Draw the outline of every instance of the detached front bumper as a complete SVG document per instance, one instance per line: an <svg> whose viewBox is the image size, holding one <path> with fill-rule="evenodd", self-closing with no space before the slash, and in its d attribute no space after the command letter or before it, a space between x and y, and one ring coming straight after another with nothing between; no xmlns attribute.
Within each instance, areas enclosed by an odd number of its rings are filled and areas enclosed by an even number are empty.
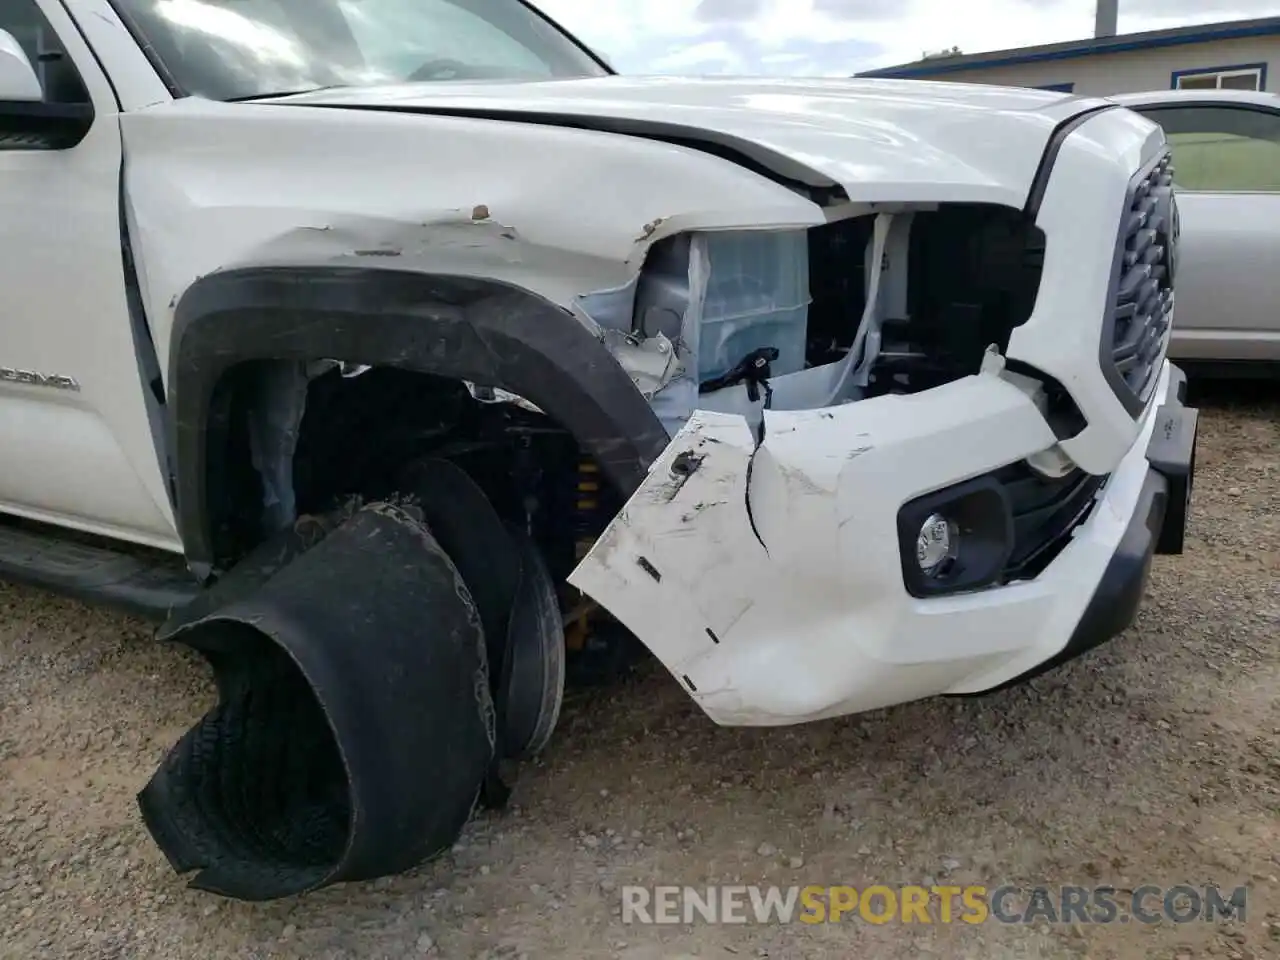
<svg viewBox="0 0 1280 960"><path fill-rule="evenodd" d="M1180 552L1194 468L1196 411L1183 405L1185 377L1166 363L1154 401L1134 425L1135 439L1099 489L1090 511L1055 558L1035 578L946 596L914 597L905 586L898 515L903 503L995 471L1054 446L1055 439L1030 397L995 370L916 395L883 397L831 409L770 413L760 445L740 417L697 412L654 465L647 478L569 579L642 639L717 724L782 725L867 710L933 695L978 693L1023 679L1097 646L1129 625L1140 603L1153 553Z"/></svg>

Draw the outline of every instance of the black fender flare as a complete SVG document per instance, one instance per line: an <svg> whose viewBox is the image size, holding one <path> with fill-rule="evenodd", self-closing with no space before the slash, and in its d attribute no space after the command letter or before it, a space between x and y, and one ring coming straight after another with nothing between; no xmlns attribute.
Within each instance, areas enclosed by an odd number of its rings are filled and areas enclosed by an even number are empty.
<svg viewBox="0 0 1280 960"><path fill-rule="evenodd" d="M195 576L206 579L216 563L208 500L210 414L215 387L226 371L245 361L337 359L356 363L397 367L500 388L519 395L540 407L571 433L625 498L630 496L670 439L634 383L601 341L568 311L522 288L494 281L381 268L317 266L231 268L198 279L176 303L169 353L169 444L175 460L174 493L176 519L188 563Z"/></svg>

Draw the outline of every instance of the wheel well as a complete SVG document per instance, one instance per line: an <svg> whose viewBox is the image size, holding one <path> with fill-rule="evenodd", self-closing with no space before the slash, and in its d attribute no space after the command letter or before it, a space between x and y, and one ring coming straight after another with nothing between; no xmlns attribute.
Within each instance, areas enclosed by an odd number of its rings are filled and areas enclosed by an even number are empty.
<svg viewBox="0 0 1280 960"><path fill-rule="evenodd" d="M189 568L204 581L318 497L338 494L355 482L377 482L379 466L437 443L453 446L451 456L473 462L496 456L499 467L468 466L482 486L496 483L509 498L514 466L502 457L534 462L536 474L548 473L545 447L566 444L565 462L573 463L580 452L596 462L600 476L624 497L637 487L669 438L641 393L601 340L567 311L527 291L491 281L345 266L235 269L211 274L194 284L177 303L170 349L168 424L177 517ZM537 411L477 400L468 384L525 398ZM359 376L344 377L331 357L363 370ZM532 503L538 494L521 491L518 496ZM494 468L499 475L486 481L483 472Z"/></svg>
<svg viewBox="0 0 1280 960"><path fill-rule="evenodd" d="M510 398L503 400L463 381L389 366L350 369L336 362L254 361L238 364L225 373L214 390L208 436L208 510L218 568L226 569L270 534L301 515L324 512L349 496L383 497L396 493L394 475L411 461L429 455L455 461L481 486L502 518L531 531L557 581L562 583L576 562L581 544L598 536L625 498L625 492L600 472L569 431L550 416Z"/></svg>

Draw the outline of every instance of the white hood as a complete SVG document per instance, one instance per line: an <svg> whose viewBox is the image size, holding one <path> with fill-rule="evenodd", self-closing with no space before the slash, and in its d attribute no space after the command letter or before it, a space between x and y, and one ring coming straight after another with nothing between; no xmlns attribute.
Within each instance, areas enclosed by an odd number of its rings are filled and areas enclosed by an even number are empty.
<svg viewBox="0 0 1280 960"><path fill-rule="evenodd" d="M253 102L223 103L190 96L123 115L130 227L146 240L147 254L140 268L159 351L166 356L173 305L195 279L218 270L299 263L391 268L481 277L516 286L572 311L583 294L625 288L656 243L666 237L692 231L805 229L875 206L968 202L1023 208L1054 129L1098 101L1027 90L890 80L789 81L609 78L521 83L435 83L329 90ZM1136 159L1124 157L1110 180L1100 172L1098 203L1117 206ZM825 210L841 191L811 198L777 183L786 180L843 189L852 203ZM1057 162L1068 162L1082 151L1067 141ZM1085 137L1086 150L1111 152Z"/></svg>
<svg viewBox="0 0 1280 960"><path fill-rule="evenodd" d="M1046 146L1057 124L1107 101L1025 89L966 84L884 80L811 80L639 78L613 76L593 79L529 82L436 82L360 88L337 88L283 98L272 103L429 113L581 127L671 141L691 141L728 149L779 176L817 187L842 186L851 199L868 202L909 202L940 199L1001 202L1022 205Z"/></svg>

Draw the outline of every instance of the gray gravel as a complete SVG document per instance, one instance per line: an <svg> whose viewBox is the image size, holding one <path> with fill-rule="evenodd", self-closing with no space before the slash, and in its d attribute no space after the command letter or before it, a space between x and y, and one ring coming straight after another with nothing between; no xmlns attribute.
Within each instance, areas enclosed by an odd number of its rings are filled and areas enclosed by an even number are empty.
<svg viewBox="0 0 1280 960"><path fill-rule="evenodd" d="M570 699L546 760L523 771L513 812L478 819L451 855L408 876L331 889L296 901L247 906L188 891L170 871L140 824L132 798L169 746L214 699L207 670L193 655L152 645L145 625L25 589L0 586L0 958L103 958L488 958L901 957L1259 958L1280 956L1280 686L1280 390L1218 385L1205 399L1194 518L1187 556L1157 559L1149 596L1135 628L1102 650L1017 690L978 700L935 700L846 719L781 730L721 730L706 721L670 678L655 668L614 689ZM619 887L630 883L945 883L1250 884L1245 923L1009 927L1002 924L636 927L619 921Z"/></svg>

